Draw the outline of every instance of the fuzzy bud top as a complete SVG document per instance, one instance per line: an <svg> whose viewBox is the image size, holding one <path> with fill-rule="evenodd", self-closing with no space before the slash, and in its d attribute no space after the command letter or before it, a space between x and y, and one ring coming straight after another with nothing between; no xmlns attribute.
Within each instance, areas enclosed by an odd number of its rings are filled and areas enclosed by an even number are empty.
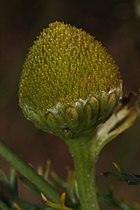
<svg viewBox="0 0 140 210"><path fill-rule="evenodd" d="M86 129L105 120L109 116L121 95L122 90L120 76L117 66L112 58L95 38L80 29L60 22L51 23L48 28L43 30L41 34L30 49L24 64L20 82L19 95L19 103L26 117L35 123L37 127L48 132L61 136L63 136L62 128L70 129L71 132L78 132L76 135L86 127ZM80 128L81 119L84 122L84 116L86 120L85 127Z"/></svg>

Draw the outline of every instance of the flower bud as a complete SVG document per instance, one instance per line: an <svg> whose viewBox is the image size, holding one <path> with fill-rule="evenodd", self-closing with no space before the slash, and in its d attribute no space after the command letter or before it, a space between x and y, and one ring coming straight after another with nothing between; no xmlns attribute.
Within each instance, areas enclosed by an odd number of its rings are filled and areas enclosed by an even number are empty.
<svg viewBox="0 0 140 210"><path fill-rule="evenodd" d="M41 34L30 49L24 64L20 82L19 95L19 103L26 118L34 122L37 127L49 133L54 134L63 138L70 138L93 132L98 125L105 122L112 113L122 93L122 89L120 77L117 66L112 58L98 41L87 33L70 25L59 22L53 22L48 28L43 30Z"/></svg>

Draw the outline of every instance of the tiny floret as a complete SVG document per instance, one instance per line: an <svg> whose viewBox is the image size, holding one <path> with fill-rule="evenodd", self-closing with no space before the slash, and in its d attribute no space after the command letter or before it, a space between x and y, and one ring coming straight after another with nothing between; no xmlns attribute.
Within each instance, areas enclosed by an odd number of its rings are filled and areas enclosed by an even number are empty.
<svg viewBox="0 0 140 210"><path fill-rule="evenodd" d="M65 137L80 135L84 132L91 130L96 126L103 122L110 116L122 93L121 81L119 72L117 66L112 58L95 38L82 30L60 22L55 22L50 24L48 28L44 29L31 48L30 48L24 64L20 82L19 95L19 103L26 117L30 120L34 122L36 126L47 132L60 136Z"/></svg>

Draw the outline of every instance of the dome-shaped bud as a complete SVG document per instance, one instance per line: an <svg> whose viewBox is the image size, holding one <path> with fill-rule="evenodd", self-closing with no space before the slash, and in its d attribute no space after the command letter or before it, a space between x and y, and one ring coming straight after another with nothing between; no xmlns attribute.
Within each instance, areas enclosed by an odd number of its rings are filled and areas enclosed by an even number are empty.
<svg viewBox="0 0 140 210"><path fill-rule="evenodd" d="M108 119L117 103L122 91L120 76L117 66L112 58L95 38L80 29L60 22L56 22L49 25L49 27L43 31L30 49L24 64L20 83L19 94L19 104L28 120L33 121L37 127L49 133L52 133L63 138L83 135L83 133L92 131L98 125Z"/></svg>

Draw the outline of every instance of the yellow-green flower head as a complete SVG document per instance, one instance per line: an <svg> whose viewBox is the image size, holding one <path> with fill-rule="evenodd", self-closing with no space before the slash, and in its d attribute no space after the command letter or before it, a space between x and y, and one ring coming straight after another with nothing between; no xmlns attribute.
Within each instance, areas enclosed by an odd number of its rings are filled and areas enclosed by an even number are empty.
<svg viewBox="0 0 140 210"><path fill-rule="evenodd" d="M112 58L102 46L100 42L96 41L94 37L85 32L70 25L59 22L53 22L48 28L43 30L43 31L30 49L24 64L20 82L19 95L19 103L26 117L30 120L34 122L36 126L47 132L63 137L81 135L89 130L93 130L93 128L106 120L111 114L118 101L118 100L122 93L120 75L117 66Z"/></svg>

